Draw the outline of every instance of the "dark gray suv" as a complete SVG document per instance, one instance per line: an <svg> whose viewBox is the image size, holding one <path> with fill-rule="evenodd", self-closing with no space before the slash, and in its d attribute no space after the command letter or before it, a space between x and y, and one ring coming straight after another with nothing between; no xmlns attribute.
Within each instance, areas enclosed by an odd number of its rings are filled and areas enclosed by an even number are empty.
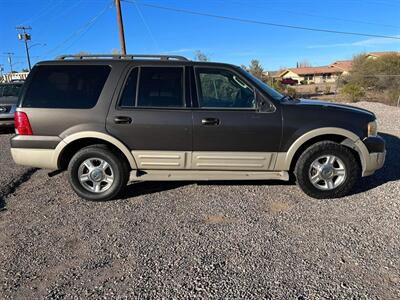
<svg viewBox="0 0 400 300"><path fill-rule="evenodd" d="M115 197L128 182L141 181L190 180L289 180L289 175L294 174L298 184L308 195L317 198L341 197L348 194L360 176L371 175L385 163L385 143L378 135L375 115L368 111L348 106L293 98L282 95L241 68L228 64L205 62L194 62L178 56L155 56L137 55L115 56L65 56L53 61L40 62L33 69L24 86L15 115L16 136L11 139L12 155L16 163L35 167L59 170L68 169L70 183L80 197L92 200L106 200Z"/></svg>
<svg viewBox="0 0 400 300"><path fill-rule="evenodd" d="M0 127L9 127L14 125L14 114L18 100L19 93L22 87L23 82L13 82L11 83L4 83L0 84Z"/></svg>

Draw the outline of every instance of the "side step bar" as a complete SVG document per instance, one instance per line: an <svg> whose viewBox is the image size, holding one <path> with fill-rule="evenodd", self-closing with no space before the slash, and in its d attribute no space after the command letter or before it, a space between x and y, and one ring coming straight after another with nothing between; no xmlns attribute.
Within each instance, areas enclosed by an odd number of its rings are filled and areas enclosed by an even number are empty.
<svg viewBox="0 0 400 300"><path fill-rule="evenodd" d="M266 172L258 171L227 171L181 170L133 170L130 174L130 182L137 181L197 181L220 180L278 180L289 181L289 175L287 171L282 171L278 172L274 171L264 171Z"/></svg>

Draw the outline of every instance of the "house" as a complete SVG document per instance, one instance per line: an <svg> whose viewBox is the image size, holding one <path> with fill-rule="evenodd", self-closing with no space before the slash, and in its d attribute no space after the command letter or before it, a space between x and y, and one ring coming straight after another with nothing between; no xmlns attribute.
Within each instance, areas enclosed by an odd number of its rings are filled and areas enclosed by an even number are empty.
<svg viewBox="0 0 400 300"><path fill-rule="evenodd" d="M278 77L282 79L289 78L296 80L300 83L306 81L307 84L314 83L335 83L339 77L344 71L338 67L331 65L330 66L312 67L291 68L283 70Z"/></svg>
<svg viewBox="0 0 400 300"><path fill-rule="evenodd" d="M29 72L21 72L17 73L9 73L5 74L1 77L0 78L0 82L4 82L5 83L9 82L16 81L26 80L27 76L28 76Z"/></svg>
<svg viewBox="0 0 400 300"><path fill-rule="evenodd" d="M276 77L279 80L290 78L296 80L300 83L301 82L306 82L307 84L316 83L335 83L339 77L348 75L352 68L352 60L338 60L327 66L311 67L289 68L280 71ZM400 52L371 52L366 54L366 57L372 59L376 59L382 56L390 54L396 54L400 56Z"/></svg>
<svg viewBox="0 0 400 300"><path fill-rule="evenodd" d="M342 75L346 75L349 74L352 68L352 61L350 60L339 60L341 61L336 61L329 66L334 67L342 71Z"/></svg>

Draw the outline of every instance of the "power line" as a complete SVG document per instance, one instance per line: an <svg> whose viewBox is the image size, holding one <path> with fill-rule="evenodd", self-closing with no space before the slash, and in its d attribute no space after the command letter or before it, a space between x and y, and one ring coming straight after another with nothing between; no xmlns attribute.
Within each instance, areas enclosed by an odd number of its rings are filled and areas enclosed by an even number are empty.
<svg viewBox="0 0 400 300"><path fill-rule="evenodd" d="M149 34L149 35L157 49L160 50L160 49L159 45L154 36L151 30L151 29L147 23L137 3L134 3L136 8L139 15L142 20L143 23Z"/></svg>
<svg viewBox="0 0 400 300"><path fill-rule="evenodd" d="M43 56L46 56L51 53L57 50L63 46L75 37L78 37L84 34L96 23L99 18L113 6L113 2L111 2L106 5L99 13L74 32L62 42L53 48L46 52Z"/></svg>
<svg viewBox="0 0 400 300"><path fill-rule="evenodd" d="M268 11L274 11L287 13L299 16L307 16L319 18L336 20L346 22L364 24L369 25L386 27L391 28L400 28L400 26L398 26L387 24L378 23L365 21L353 19L348 19L339 17L323 15L319 15L300 11L296 11L286 10L268 7ZM256 5L242 2L234 1L230 1L230 3L250 7L265 9L266 8L258 5ZM219 1L223 2L223 0Z"/></svg>
<svg viewBox="0 0 400 300"><path fill-rule="evenodd" d="M391 36L376 34L363 33L355 32L341 31L325 29L308 27L298 26L268 22L249 19L236 17L225 16L213 14L178 8L175 8L158 5L146 3L142 3L138 1L132 0L122 0L125 2L136 4L146 7L153 8L170 11L194 15L204 16L214 18L225 20L235 21L244 23L248 23L262 25L285 28L308 31L321 32L327 33L348 35L370 37L378 38L393 39L400 40L400 37L395 36Z"/></svg>

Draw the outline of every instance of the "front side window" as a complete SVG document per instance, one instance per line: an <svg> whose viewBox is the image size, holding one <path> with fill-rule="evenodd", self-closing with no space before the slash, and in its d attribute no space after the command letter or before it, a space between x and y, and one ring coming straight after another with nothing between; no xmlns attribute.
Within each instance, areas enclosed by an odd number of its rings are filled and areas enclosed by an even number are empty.
<svg viewBox="0 0 400 300"><path fill-rule="evenodd" d="M196 71L199 99L199 106L205 108L231 108L254 109L256 105L254 90L248 86L239 76L232 72L224 69L198 68Z"/></svg>
<svg viewBox="0 0 400 300"><path fill-rule="evenodd" d="M87 109L95 106L102 91L111 69L109 66L101 65L48 65L35 67L28 87L22 103L23 107L46 108L70 108Z"/></svg>
<svg viewBox="0 0 400 300"><path fill-rule="evenodd" d="M136 107L163 107L176 108L184 106L183 91L183 67L141 67L140 72L139 89Z"/></svg>

